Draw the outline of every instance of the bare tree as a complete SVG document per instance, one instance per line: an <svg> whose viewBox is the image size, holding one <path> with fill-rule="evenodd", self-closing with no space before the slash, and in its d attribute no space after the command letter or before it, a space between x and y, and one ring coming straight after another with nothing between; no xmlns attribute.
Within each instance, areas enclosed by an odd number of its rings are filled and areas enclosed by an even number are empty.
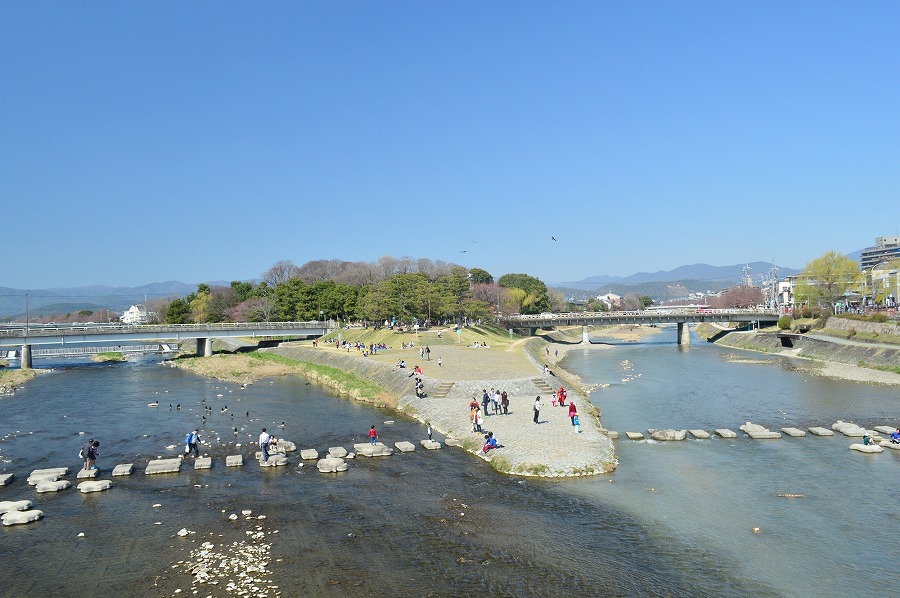
<svg viewBox="0 0 900 598"><path fill-rule="evenodd" d="M149 300L144 304L147 312L147 322L156 324L165 323L166 313L173 299L168 297L162 297Z"/></svg>
<svg viewBox="0 0 900 598"><path fill-rule="evenodd" d="M385 255L378 259L374 267L377 279L376 281L380 282L388 279L396 273L397 260L391 256Z"/></svg>
<svg viewBox="0 0 900 598"><path fill-rule="evenodd" d="M334 281L337 283L342 283L358 287L375 284L377 281L376 271L373 265L365 262L355 262L339 275L335 276Z"/></svg>
<svg viewBox="0 0 900 598"><path fill-rule="evenodd" d="M276 286L278 283L285 282L298 275L298 269L296 265L289 260L280 260L274 264L271 268L264 273L262 277L267 284L272 287Z"/></svg>

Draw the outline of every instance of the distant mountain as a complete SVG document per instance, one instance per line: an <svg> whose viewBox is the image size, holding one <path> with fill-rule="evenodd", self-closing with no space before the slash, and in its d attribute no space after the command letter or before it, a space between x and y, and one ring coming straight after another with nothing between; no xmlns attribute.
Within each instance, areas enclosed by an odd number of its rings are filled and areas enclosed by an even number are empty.
<svg viewBox="0 0 900 598"><path fill-rule="evenodd" d="M706 283L725 283L738 284L744 267L748 265L751 269L750 273L754 280L758 280L761 275L768 275L772 264L758 261L747 264L739 264L728 266L714 266L706 264L697 264L681 266L670 271L659 271L651 273L642 272L623 277L619 277L604 275L592 276L576 282L562 283L558 286L588 290L603 287L607 287L611 284L620 285L633 285L645 283L689 281L698 281L709 286L717 286ZM799 269L778 266L778 276L782 277L798 273Z"/></svg>

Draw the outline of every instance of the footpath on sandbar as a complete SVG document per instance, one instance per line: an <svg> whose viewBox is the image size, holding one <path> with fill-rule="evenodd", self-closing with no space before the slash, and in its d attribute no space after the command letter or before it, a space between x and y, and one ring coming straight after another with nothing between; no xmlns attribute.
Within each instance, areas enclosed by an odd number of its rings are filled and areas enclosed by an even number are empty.
<svg viewBox="0 0 900 598"><path fill-rule="evenodd" d="M503 447L480 457L490 462L496 470L516 475L550 477L566 477L601 474L612 471L617 464L613 443L602 428L598 416L599 412L577 388L565 383L554 373L544 373L544 364L526 350L525 343L548 344L543 338L520 339L504 347L477 347L458 345L439 345L432 351L430 360L421 359L419 345L406 349L388 349L366 357L354 347L348 351L323 342L315 349L310 342L287 343L278 348L264 350L295 360L331 366L373 382L395 397L397 410L432 426L434 431L447 437L447 444L456 445L474 454L478 454L484 441L484 432L491 431ZM484 420L482 433L472 432L469 404L474 397L480 404L483 392L492 388L507 392L510 402L509 415L493 415L491 408ZM574 401L579 414L580 432L576 432L568 416L568 408L552 406L553 392L565 385L569 401ZM416 397L413 368L420 365L427 397ZM538 424L533 423L533 404L539 395L542 405ZM557 356L554 345L551 368L564 354ZM407 363L406 369L399 369L395 365L401 358Z"/></svg>

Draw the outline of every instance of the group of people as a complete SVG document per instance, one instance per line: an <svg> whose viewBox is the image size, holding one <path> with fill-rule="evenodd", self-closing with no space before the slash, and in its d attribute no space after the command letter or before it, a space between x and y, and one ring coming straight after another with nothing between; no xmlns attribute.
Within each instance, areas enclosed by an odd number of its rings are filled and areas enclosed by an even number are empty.
<svg viewBox="0 0 900 598"><path fill-rule="evenodd" d="M420 347L420 358L427 360L425 361L430 361L430 356L431 352L430 347L427 345L423 347Z"/></svg>
<svg viewBox="0 0 900 598"><path fill-rule="evenodd" d="M575 429L576 433L580 433L580 421L574 401L568 402L568 416L572 425ZM566 406L565 401L567 400L565 388L560 387L556 393L552 402L553 406ZM533 420L535 424L541 423L540 418L541 407L542 406L539 394L533 404Z"/></svg>
<svg viewBox="0 0 900 598"><path fill-rule="evenodd" d="M97 469L96 462L99 455L99 450L100 442L91 438L82 448L79 453L79 455L84 461L83 470L92 470Z"/></svg>

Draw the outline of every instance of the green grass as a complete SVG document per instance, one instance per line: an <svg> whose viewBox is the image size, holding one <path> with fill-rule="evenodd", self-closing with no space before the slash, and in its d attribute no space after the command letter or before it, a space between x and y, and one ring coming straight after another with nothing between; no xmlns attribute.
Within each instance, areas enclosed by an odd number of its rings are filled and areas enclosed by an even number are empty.
<svg viewBox="0 0 900 598"><path fill-rule="evenodd" d="M546 473L549 471L549 467L545 464L538 464L528 463L530 464L525 464L520 467L519 470L525 473L538 476Z"/></svg>
<svg viewBox="0 0 900 598"><path fill-rule="evenodd" d="M393 348L398 348L402 343L414 342L416 346L427 345L431 347L457 345L461 346L470 345L474 342L484 342L493 347L506 347L520 338L515 336L510 339L508 331L492 325L481 325L462 329L462 333L458 336L451 328L433 327L418 333L412 332L403 332L381 328L377 330L373 329L351 328L334 331L322 338L319 342L334 342L340 333L342 339L352 342L360 342L367 345L371 343L384 343ZM443 330L442 338L437 337L437 330Z"/></svg>
<svg viewBox="0 0 900 598"><path fill-rule="evenodd" d="M858 365L860 367L882 371L900 374L900 366L888 366L882 365L870 364L863 362L859 362Z"/></svg>
<svg viewBox="0 0 900 598"><path fill-rule="evenodd" d="M120 352L101 352L103 353L98 353L92 356L92 359L97 362L122 362L126 360L124 355Z"/></svg>
<svg viewBox="0 0 900 598"><path fill-rule="evenodd" d="M385 389L376 384L361 378L351 373L331 366L301 361L273 353L249 352L251 358L277 363L295 368L305 373L310 373L329 380L346 392L360 396L374 399L386 393Z"/></svg>
<svg viewBox="0 0 900 598"><path fill-rule="evenodd" d="M511 464L507 458L499 455L494 455L489 462L490 466L496 471L509 474L512 468Z"/></svg>

